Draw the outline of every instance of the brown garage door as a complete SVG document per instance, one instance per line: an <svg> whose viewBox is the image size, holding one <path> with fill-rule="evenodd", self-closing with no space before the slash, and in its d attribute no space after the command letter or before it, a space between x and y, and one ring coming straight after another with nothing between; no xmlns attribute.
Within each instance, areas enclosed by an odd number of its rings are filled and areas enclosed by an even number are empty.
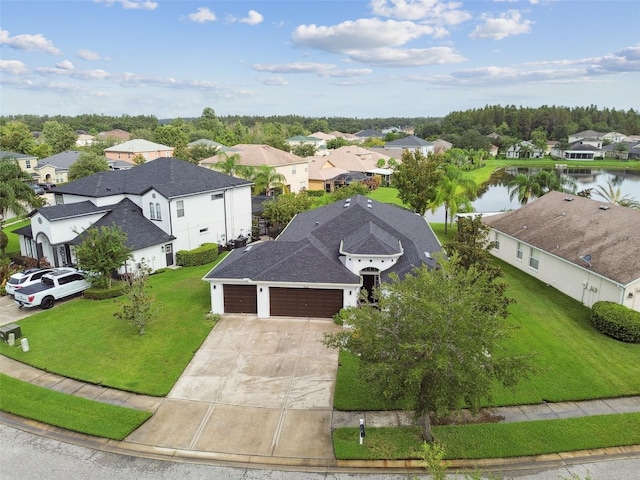
<svg viewBox="0 0 640 480"><path fill-rule="evenodd" d="M330 318L342 308L343 304L343 290L296 288L278 288L272 287L269 289L270 295L270 308L271 316L287 316L310 317Z"/></svg>
<svg viewBox="0 0 640 480"><path fill-rule="evenodd" d="M224 309L225 313L250 313L257 314L257 294L255 285L236 285L226 284L223 286L224 296Z"/></svg>

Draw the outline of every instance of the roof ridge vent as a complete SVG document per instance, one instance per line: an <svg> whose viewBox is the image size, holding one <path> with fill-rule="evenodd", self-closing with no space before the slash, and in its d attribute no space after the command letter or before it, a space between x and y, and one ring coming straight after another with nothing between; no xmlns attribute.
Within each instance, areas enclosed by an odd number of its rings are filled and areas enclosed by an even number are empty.
<svg viewBox="0 0 640 480"><path fill-rule="evenodd" d="M565 197L564 200L568 202L572 201L575 199L571 197Z"/></svg>
<svg viewBox="0 0 640 480"><path fill-rule="evenodd" d="M600 205L599 208L601 210L609 210L610 208L610 206L606 205Z"/></svg>

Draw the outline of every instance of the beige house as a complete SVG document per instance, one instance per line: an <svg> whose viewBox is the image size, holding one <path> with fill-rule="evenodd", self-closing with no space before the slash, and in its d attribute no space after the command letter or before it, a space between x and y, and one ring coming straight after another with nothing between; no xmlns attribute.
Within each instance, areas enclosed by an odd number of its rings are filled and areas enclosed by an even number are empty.
<svg viewBox="0 0 640 480"><path fill-rule="evenodd" d="M611 301L640 311L640 211L559 192L550 192L520 209L483 218L483 222L491 227L490 240L496 242L493 255L551 286L589 307L598 301Z"/></svg>
<svg viewBox="0 0 640 480"><path fill-rule="evenodd" d="M102 139L106 139L110 138L122 142L130 140L131 134L121 129L112 129L114 130L106 131L98 133L97 137L102 140Z"/></svg>
<svg viewBox="0 0 640 480"><path fill-rule="evenodd" d="M242 165L255 167L266 166L272 167L276 173L282 174L286 179L285 184L288 191L296 193L309 189L309 160L298 156L292 153L283 151L268 145L260 144L239 144L233 146L233 155L238 155L239 159L238 163ZM219 162L224 161L224 156L217 155L200 161L200 165L208 167Z"/></svg>
<svg viewBox="0 0 640 480"><path fill-rule="evenodd" d="M115 145L104 150L105 158L113 160L121 160L133 163L136 156L142 156L146 162L163 157L172 157L174 152L174 148L142 139L136 139Z"/></svg>
<svg viewBox="0 0 640 480"><path fill-rule="evenodd" d="M309 190L318 190L328 192L334 191L333 183L333 179L339 175L348 173L349 171L334 165L328 157L308 157L309 163Z"/></svg>
<svg viewBox="0 0 640 480"><path fill-rule="evenodd" d="M21 169L22 170L32 175L34 174L34 169L37 165L38 161L37 157L20 153L7 151L0 151L0 161L7 159L17 161Z"/></svg>

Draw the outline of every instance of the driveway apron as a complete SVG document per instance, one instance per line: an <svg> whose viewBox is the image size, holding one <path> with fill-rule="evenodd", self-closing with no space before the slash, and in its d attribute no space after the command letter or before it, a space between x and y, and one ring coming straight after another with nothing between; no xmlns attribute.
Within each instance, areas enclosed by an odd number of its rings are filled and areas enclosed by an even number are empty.
<svg viewBox="0 0 640 480"><path fill-rule="evenodd" d="M126 439L130 442L182 450L274 457L332 459L331 421L338 351L325 348L321 342L324 332L336 332L341 328L328 319L314 319L281 317L262 319L246 315L225 315L211 332L167 397L162 402L152 418Z"/></svg>

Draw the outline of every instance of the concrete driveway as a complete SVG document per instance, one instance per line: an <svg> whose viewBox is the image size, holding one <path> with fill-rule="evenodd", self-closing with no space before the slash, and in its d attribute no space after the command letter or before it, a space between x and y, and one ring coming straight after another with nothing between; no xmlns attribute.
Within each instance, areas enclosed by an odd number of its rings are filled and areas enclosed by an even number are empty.
<svg viewBox="0 0 640 480"><path fill-rule="evenodd" d="M247 315L225 315L212 331L168 396L162 402L152 418L128 437L128 442L175 449L251 456L278 457L325 460L334 458L330 434L335 376L337 368L337 351L325 348L321 341L324 332L334 332L341 329L329 319L276 318L262 319Z"/></svg>
<svg viewBox="0 0 640 480"><path fill-rule="evenodd" d="M41 311L40 309L34 308L31 309L27 308L20 309L14 302L13 296L6 295L1 297L0 298L0 326L16 322L22 319Z"/></svg>

